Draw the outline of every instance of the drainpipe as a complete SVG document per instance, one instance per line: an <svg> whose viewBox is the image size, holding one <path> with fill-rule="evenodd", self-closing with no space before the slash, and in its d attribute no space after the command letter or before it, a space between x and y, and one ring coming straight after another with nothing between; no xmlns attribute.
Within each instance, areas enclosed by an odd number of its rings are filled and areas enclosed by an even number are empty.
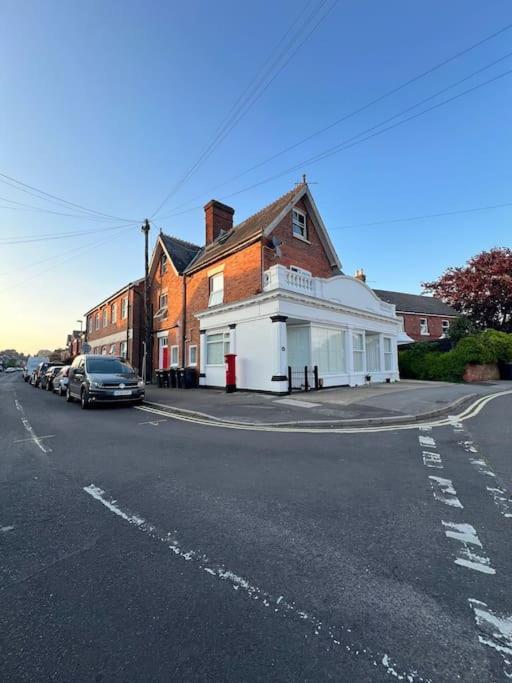
<svg viewBox="0 0 512 683"><path fill-rule="evenodd" d="M186 365L186 351L185 347L186 337L186 308L187 304L186 275L182 273L182 322L181 326L182 330L181 338L182 354L181 352L182 360L182 365L183 369Z"/></svg>

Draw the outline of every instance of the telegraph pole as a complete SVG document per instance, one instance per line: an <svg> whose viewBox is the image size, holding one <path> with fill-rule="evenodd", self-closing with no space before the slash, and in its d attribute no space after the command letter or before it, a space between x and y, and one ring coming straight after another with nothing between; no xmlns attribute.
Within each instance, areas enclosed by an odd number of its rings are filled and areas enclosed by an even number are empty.
<svg viewBox="0 0 512 683"><path fill-rule="evenodd" d="M147 218L140 230L144 233L145 249L145 270L144 293L145 328L145 378L147 383L151 383L152 377L152 336L151 313L151 304L149 292L149 237L150 225Z"/></svg>

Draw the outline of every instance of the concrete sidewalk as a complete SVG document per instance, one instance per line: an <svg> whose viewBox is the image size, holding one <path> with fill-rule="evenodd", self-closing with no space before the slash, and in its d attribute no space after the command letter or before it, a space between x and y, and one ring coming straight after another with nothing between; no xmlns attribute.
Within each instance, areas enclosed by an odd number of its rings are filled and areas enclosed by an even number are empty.
<svg viewBox="0 0 512 683"><path fill-rule="evenodd" d="M325 425L343 422L361 421L368 424L400 422L449 414L453 409L459 409L477 397L512 388L512 382L501 381L478 384L455 384L440 382L425 382L404 380L394 384L378 384L352 388L346 387L301 393L297 392L285 397L242 391L230 394L220 389L172 389L150 386L146 387L146 403L160 406L173 411L242 424L302 424L321 423Z"/></svg>

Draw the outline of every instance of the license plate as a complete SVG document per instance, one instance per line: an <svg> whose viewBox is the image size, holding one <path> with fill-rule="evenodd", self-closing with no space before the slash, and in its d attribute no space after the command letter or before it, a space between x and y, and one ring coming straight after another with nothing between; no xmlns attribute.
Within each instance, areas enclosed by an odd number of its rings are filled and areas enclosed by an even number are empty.
<svg viewBox="0 0 512 683"><path fill-rule="evenodd" d="M114 391L114 396L131 396L132 392L131 390L118 390Z"/></svg>

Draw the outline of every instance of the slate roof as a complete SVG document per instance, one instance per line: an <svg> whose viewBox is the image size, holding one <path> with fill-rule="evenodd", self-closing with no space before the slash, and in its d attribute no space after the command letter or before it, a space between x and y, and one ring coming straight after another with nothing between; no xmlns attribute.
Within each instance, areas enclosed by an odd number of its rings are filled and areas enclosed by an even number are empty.
<svg viewBox="0 0 512 683"><path fill-rule="evenodd" d="M227 233L223 234L212 243L201 248L193 262L188 265L187 270L192 271L211 261L221 257L227 252L246 242L261 236L263 232L294 198L304 189L304 184L300 184L255 214L251 216Z"/></svg>
<svg viewBox="0 0 512 683"><path fill-rule="evenodd" d="M438 299L430 296L412 294L376 289L374 290L378 297L384 301L395 305L397 312L407 312L423 314L454 316L459 315L452 307Z"/></svg>
<svg viewBox="0 0 512 683"><path fill-rule="evenodd" d="M200 247L191 243L172 236L167 235L162 233L160 236L170 257L172 260L177 271L181 273L185 270L201 249Z"/></svg>

